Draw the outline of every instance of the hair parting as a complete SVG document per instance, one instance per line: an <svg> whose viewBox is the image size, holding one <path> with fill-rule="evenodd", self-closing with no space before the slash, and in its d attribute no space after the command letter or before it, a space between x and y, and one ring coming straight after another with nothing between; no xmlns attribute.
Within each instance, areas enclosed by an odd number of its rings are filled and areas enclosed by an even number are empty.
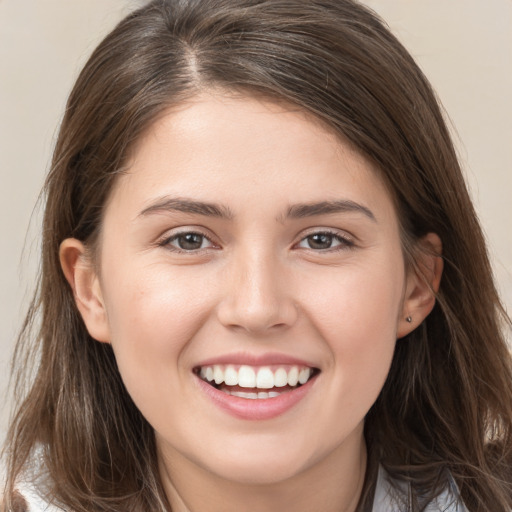
<svg viewBox="0 0 512 512"><path fill-rule="evenodd" d="M111 346L93 341L86 330L59 264L59 244L68 237L78 238L94 250L101 233L102 216L118 174L123 172L138 141L158 117L204 91L257 95L297 107L320 121L373 162L394 199L401 226L405 262L420 272L420 241L429 232L437 233L443 242L444 273L434 310L418 328L398 342L389 375L380 396L367 415L365 427L369 464L359 510L370 510L379 463L394 479L411 483L411 495L406 510L419 511L440 491L450 473L469 511L506 511L512 507L512 362L504 334L512 328L495 287L483 236L438 102L426 78L405 49L372 11L350 0L153 0L121 21L91 55L70 95L45 186L41 278L20 335L14 358L14 385L20 404L15 413L5 449L8 476L3 511L25 510L22 499L16 492L16 482L29 471L42 481L49 501L77 512L170 510L158 474L158 463L153 430L133 403L122 382Z"/></svg>

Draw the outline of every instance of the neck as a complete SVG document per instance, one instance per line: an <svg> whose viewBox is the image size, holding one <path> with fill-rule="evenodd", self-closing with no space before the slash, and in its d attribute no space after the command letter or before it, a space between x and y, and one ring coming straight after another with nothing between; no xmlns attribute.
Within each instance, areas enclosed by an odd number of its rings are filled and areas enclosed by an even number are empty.
<svg viewBox="0 0 512 512"><path fill-rule="evenodd" d="M355 512L362 492L365 476L367 459L365 442L361 432L360 440L347 440L321 460L314 463L304 470L282 481L262 484L247 483L225 479L197 465L178 452L167 449L160 451L160 471L163 485L173 512L238 512L242 510L251 510L251 512L310 512L315 509L324 512Z"/></svg>

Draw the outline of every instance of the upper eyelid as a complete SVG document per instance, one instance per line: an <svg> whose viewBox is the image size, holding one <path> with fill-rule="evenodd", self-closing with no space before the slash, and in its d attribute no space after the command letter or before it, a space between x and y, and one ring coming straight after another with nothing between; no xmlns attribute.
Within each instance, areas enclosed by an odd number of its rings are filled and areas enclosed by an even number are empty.
<svg viewBox="0 0 512 512"><path fill-rule="evenodd" d="M309 236L317 234L326 234L341 238L347 241L356 242L358 238L346 230L342 230L333 228L312 228L303 232L299 236L298 241L301 241Z"/></svg>
<svg viewBox="0 0 512 512"><path fill-rule="evenodd" d="M342 231L334 229L314 229L304 234L292 245L292 249L306 251L321 254L331 254L338 253L341 251L345 251L349 249L353 249L357 247L357 239L353 236L345 231ZM317 249L305 247L300 247L300 244L309 237L316 234L326 234L338 239L339 245L323 249Z"/></svg>
<svg viewBox="0 0 512 512"><path fill-rule="evenodd" d="M192 227L183 229L179 228L175 228L176 231L171 230L170 233L168 229L165 233L158 237L157 242L158 246L163 246L167 245L171 241L183 235L190 234L198 234L202 236L208 240L212 245L219 245L219 243L215 241L211 235L207 233L202 229L198 227ZM186 252L194 252L192 251L183 251Z"/></svg>
<svg viewBox="0 0 512 512"><path fill-rule="evenodd" d="M160 235L159 234L158 239L168 239L177 236L190 233L194 233L199 234L205 237L210 240L213 238L209 230L200 226L196 226L186 226L167 229Z"/></svg>
<svg viewBox="0 0 512 512"><path fill-rule="evenodd" d="M206 238L211 243L215 245L222 245L221 241L215 241L216 237L211 235L208 230L200 226L186 226L182 227L179 227L168 230L158 237L157 241L158 245L164 245L179 236L190 233L196 233ZM335 228L321 227L312 227L314 228L309 228L299 233L292 245L296 245L309 236L316 234L328 234L346 241L347 242L356 243L357 237L345 230Z"/></svg>

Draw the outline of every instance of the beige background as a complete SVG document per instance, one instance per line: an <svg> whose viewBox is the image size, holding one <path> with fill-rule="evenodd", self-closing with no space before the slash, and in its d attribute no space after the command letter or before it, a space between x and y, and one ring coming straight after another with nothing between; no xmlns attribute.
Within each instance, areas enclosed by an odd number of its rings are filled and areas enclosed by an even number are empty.
<svg viewBox="0 0 512 512"><path fill-rule="evenodd" d="M0 0L0 442L7 422L6 389L9 360L16 332L21 322L37 269L39 212L35 212L29 229L29 220L47 169L56 130L68 92L81 66L101 37L124 15L141 1L130 0ZM365 0L367 4L380 13L417 60L433 83L453 123L453 130L475 203L487 234L497 277L508 311L512 309L512 0Z"/></svg>

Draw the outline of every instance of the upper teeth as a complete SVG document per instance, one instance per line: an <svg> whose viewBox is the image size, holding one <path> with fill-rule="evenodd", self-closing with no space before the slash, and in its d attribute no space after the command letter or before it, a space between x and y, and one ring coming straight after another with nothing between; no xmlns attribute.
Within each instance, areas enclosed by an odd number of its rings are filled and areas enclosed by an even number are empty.
<svg viewBox="0 0 512 512"><path fill-rule="evenodd" d="M306 367L300 368L297 366L283 367L281 366L273 368L266 366L256 368L247 365L243 365L237 368L233 365L214 365L201 367L199 373L202 378L210 382L214 382L218 385L223 383L229 386L238 386L246 388L254 388L269 389L274 387L295 386L298 384L305 384L309 379L313 369Z"/></svg>

